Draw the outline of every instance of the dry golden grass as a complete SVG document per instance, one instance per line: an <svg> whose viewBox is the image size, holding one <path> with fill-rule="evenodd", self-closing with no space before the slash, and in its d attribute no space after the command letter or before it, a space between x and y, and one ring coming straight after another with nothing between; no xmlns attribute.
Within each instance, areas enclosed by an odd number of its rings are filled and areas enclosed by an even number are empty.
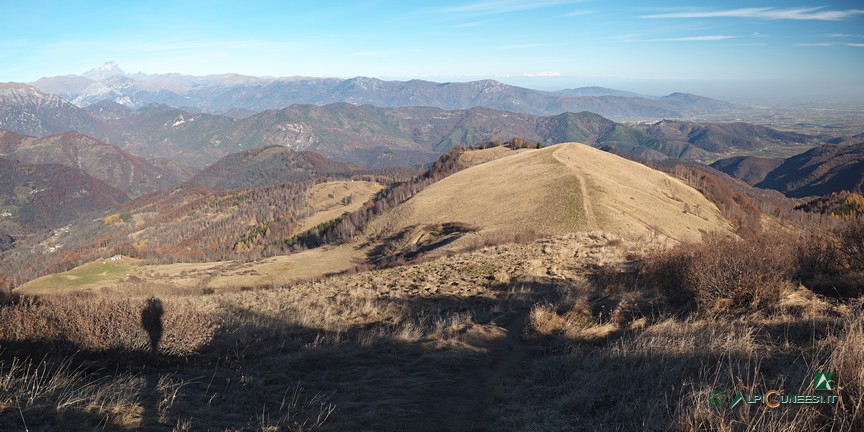
<svg viewBox="0 0 864 432"><path fill-rule="evenodd" d="M530 151L530 149L522 149L514 150L504 146L497 146L486 149L472 150L465 151L459 155L459 164L468 167L478 165L515 154Z"/></svg>
<svg viewBox="0 0 864 432"><path fill-rule="evenodd" d="M608 231L633 239L654 233L679 241L700 239L702 232L729 231L732 227L720 214L716 207L696 191L670 176L617 156L580 144L568 143L548 147L541 150L525 150L466 169L437 182L371 224L369 232L373 235L389 235L409 227L452 222L463 223L480 229L479 236L522 232L530 230L549 235L578 231ZM470 234L448 246L456 250L471 240Z"/></svg>
<svg viewBox="0 0 864 432"><path fill-rule="evenodd" d="M205 290L224 290L273 287L322 277L328 274L342 272L353 268L364 261L366 251L353 245L328 246L292 254L267 258L252 262L225 261L219 262L164 264L147 264L140 260L123 257L119 261L96 260L63 273L42 277L19 286L13 292L23 295L47 295L86 292L94 293L117 292L143 296L174 292L181 288L190 293L199 293Z"/></svg>

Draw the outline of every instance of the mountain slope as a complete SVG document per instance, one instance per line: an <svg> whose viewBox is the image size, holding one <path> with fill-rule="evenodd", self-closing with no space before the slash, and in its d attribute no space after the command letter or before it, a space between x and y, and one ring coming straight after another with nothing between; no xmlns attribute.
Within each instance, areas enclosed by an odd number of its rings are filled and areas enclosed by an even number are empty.
<svg viewBox="0 0 864 432"><path fill-rule="evenodd" d="M176 93L172 89L146 82L140 82L122 75L114 75L108 78L94 82L82 90L71 102L81 108L104 101L111 101L132 108L139 108L151 103L163 103L178 107L188 105L192 103L189 99Z"/></svg>
<svg viewBox="0 0 864 432"><path fill-rule="evenodd" d="M74 130L88 135L99 136L101 132L101 123L82 110L57 96L43 92L29 85L13 83L0 83L0 128L11 130L18 133L35 136L40 136L59 133Z"/></svg>
<svg viewBox="0 0 864 432"><path fill-rule="evenodd" d="M121 149L76 132L70 132L38 138L20 135L0 129L0 156L28 163L37 164L56 163L80 169L114 187L122 190L132 196L136 196L175 186L188 179L189 173L167 161L158 162L161 167Z"/></svg>
<svg viewBox="0 0 864 432"><path fill-rule="evenodd" d="M201 169L227 155L251 148L278 145L301 151L314 151L327 157L359 164L371 168L394 166L414 166L431 162L441 153L455 146L470 146L491 140L505 141L518 136L533 142L550 143L573 141L584 142L600 148L626 152L648 159L671 157L691 159L716 159L715 153L792 144L818 144L821 139L743 123L719 124L663 121L652 125L624 125L590 112L566 113L545 117L480 107L451 110L414 106L390 108L342 103L323 105L294 105L239 118L190 112L163 104L151 104L134 111L122 97L110 92L109 99L93 103L83 110L50 95L39 95L62 105L62 112L47 117L41 114L36 103L14 111L18 118L34 120L35 124L12 122L16 132L35 130L39 135L48 130L76 130L147 158L165 158L195 169ZM338 85L331 79L324 80L303 78L279 80L270 84L280 88L261 92L261 83L242 76L214 78L212 86L224 79L237 86L259 89L259 97L272 98L280 92L287 92L286 103L296 96L322 102L333 99L320 86L334 85L353 102L366 100L383 104L389 91L399 87L404 103L434 103L434 95L446 95L452 106L483 104L497 98L507 98L508 87L495 82L449 83L409 82L400 87L394 82L358 78ZM599 111L611 101L627 96L584 97L590 110ZM130 80L127 75L114 75L90 86ZM700 97L682 94L657 99L701 101ZM164 76L176 87L192 85L182 77ZM140 80L136 86L158 88L158 83ZM527 99L537 96L525 89L521 89ZM46 128L45 118L53 120L52 127ZM228 99L241 100L244 96L237 94ZM521 105L520 98L509 100ZM29 93L40 93L31 87Z"/></svg>
<svg viewBox="0 0 864 432"><path fill-rule="evenodd" d="M678 241L698 240L704 232L730 230L730 225L714 205L698 192L670 176L636 163L582 144L568 143L548 147L541 150L529 150L465 169L430 186L372 223L369 230L379 236L387 236L429 225L450 223L465 224L480 230L480 236L534 231L546 234L558 234L576 231L608 231L630 237L649 235L655 232Z"/></svg>
<svg viewBox="0 0 864 432"><path fill-rule="evenodd" d="M552 92L552 93L564 96L581 97L590 96L588 97L611 96L640 97L648 97L646 96L630 92L596 86L589 86L587 87L582 87L569 89L565 89Z"/></svg>
<svg viewBox="0 0 864 432"><path fill-rule="evenodd" d="M757 187L775 189L791 197L800 197L814 195L824 195L845 190L859 193L864 191L864 143L852 145L827 145L815 148L799 155L788 158L775 169L770 172L763 181L756 184Z"/></svg>
<svg viewBox="0 0 864 432"><path fill-rule="evenodd" d="M167 157L189 166L201 168L229 154L249 148L278 145L301 151L314 151L327 157L356 163L367 167L408 166L432 162L440 154L455 146L467 147L491 140L505 141L515 137L547 144L573 141L586 143L596 147L624 151L648 159L670 157L694 159L710 159L714 150L734 149L704 144L708 142L728 143L745 148L760 145L781 146L787 144L782 138L788 135L799 141L816 142L816 138L744 124L681 123L663 122L652 125L624 125L590 112L566 113L554 116L540 117L485 108L448 111L430 107L387 108L339 103L327 105L295 105L279 110L269 110L241 119L205 114L192 114L163 105L152 105L132 113L129 122L115 121L109 141L145 157ZM109 116L120 117L125 115L115 105L99 108ZM754 130L754 137L746 137L747 130ZM683 134L682 129L696 132Z"/></svg>
<svg viewBox="0 0 864 432"><path fill-rule="evenodd" d="M82 170L57 164L27 164L0 158L0 215L0 226L7 219L16 224L24 231L61 226L87 215L114 206L127 200L124 193L90 176Z"/></svg>
<svg viewBox="0 0 864 432"><path fill-rule="evenodd" d="M664 145L662 141L656 139L635 128L614 122L596 114L588 112L566 113L556 116L544 118L540 120L539 134L543 137L543 142L581 142L599 148L614 149L619 150L648 159L661 158L680 154L677 148L670 152Z"/></svg>
<svg viewBox="0 0 864 432"><path fill-rule="evenodd" d="M784 160L780 158L767 158L752 156L737 156L716 161L710 165L711 167L743 181L751 185L754 185L765 180L769 173L782 164Z"/></svg>
<svg viewBox="0 0 864 432"><path fill-rule="evenodd" d="M45 77L32 83L33 87L47 93L54 94L68 101L74 99L86 88L95 81L83 76L73 75L67 76Z"/></svg>
<svg viewBox="0 0 864 432"><path fill-rule="evenodd" d="M252 149L226 156L207 168L196 174L188 183L210 187L219 190L225 190L245 188L254 188L277 185L281 183L308 181L320 175L349 175L353 171L357 171L361 168L351 164L333 161L311 152L297 152L281 146L271 146Z"/></svg>
<svg viewBox="0 0 864 432"><path fill-rule="evenodd" d="M813 137L798 133L781 131L763 126L743 122L723 123L701 123L681 121L669 121L665 120L649 125L640 125L634 126L671 147L677 146L681 148L680 158L692 158L693 146L704 152L717 153L726 153L736 149L752 150L769 145L793 145L812 144L817 141Z"/></svg>

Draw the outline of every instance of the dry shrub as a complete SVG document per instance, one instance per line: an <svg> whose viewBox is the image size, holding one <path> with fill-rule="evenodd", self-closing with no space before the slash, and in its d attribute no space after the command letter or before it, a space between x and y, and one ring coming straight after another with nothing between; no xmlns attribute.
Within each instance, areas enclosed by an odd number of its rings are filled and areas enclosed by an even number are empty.
<svg viewBox="0 0 864 432"><path fill-rule="evenodd" d="M827 295L847 298L860 296L864 285L864 217L851 217L844 220L832 231L823 230L814 232L799 242L798 249L796 276L809 288L815 292Z"/></svg>
<svg viewBox="0 0 864 432"><path fill-rule="evenodd" d="M528 244L542 238L550 237L549 235L529 229L514 232L497 230L499 231L484 232L482 236L475 236L470 238L465 242L466 246L463 251L468 252L476 251L485 247L491 247L514 243L523 244Z"/></svg>
<svg viewBox="0 0 864 432"><path fill-rule="evenodd" d="M710 234L702 244L680 246L657 256L648 258L642 273L648 284L665 289L672 299L686 302L692 299L701 310L740 309L745 307L775 304L782 290L794 272L795 242L792 237L781 234L762 233L750 236L742 240Z"/></svg>
<svg viewBox="0 0 864 432"><path fill-rule="evenodd" d="M330 396L318 394L310 397L302 387L297 386L285 392L277 411L273 412L268 411L268 407L264 406L247 427L223 429L227 432L244 432L250 430L264 432L312 432L326 429L327 424L331 419L335 411L335 407L330 401ZM179 425L174 431L191 430L197 430L193 425L193 420L188 420Z"/></svg>
<svg viewBox="0 0 864 432"><path fill-rule="evenodd" d="M829 276L864 270L864 217L851 217L845 219L831 232L822 230L813 232L800 242L798 249L798 259L799 273L802 277Z"/></svg>
<svg viewBox="0 0 864 432"><path fill-rule="evenodd" d="M141 299L121 299L103 296L81 295L65 295L26 300L14 305L10 305L0 308L0 334L5 341L52 343L69 342L81 349L95 351L115 350L144 351L150 344L147 332L142 326L142 312L146 303ZM192 354L212 339L215 328L209 316L181 303L166 302L162 319L163 334L159 346L161 352L171 355L187 355Z"/></svg>
<svg viewBox="0 0 864 432"><path fill-rule="evenodd" d="M0 277L0 305L3 305L14 302L16 299L14 295L8 290L3 287L2 281L2 277Z"/></svg>
<svg viewBox="0 0 864 432"><path fill-rule="evenodd" d="M858 271L864 271L864 215L857 217L851 217L846 219L843 224L837 228L836 233L839 238L841 250L845 256L851 270Z"/></svg>
<svg viewBox="0 0 864 432"><path fill-rule="evenodd" d="M797 247L796 273L798 277L806 279L821 275L826 276L838 275L848 271L846 258L842 251L841 240L830 232L816 231L801 239Z"/></svg>

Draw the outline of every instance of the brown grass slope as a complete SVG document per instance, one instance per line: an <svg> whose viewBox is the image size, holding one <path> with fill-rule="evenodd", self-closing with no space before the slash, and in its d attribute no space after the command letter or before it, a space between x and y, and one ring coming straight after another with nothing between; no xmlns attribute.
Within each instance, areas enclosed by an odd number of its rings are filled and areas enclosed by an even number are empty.
<svg viewBox="0 0 864 432"><path fill-rule="evenodd" d="M528 150L463 170L429 187L373 223L368 231L374 235L391 235L410 227L449 223L462 223L478 228L479 236L532 231L544 234L558 234L576 231L607 231L635 237L656 233L678 241L695 240L701 237L701 232L726 231L731 228L715 206L698 192L672 177L623 158L578 143L566 143L537 150Z"/></svg>

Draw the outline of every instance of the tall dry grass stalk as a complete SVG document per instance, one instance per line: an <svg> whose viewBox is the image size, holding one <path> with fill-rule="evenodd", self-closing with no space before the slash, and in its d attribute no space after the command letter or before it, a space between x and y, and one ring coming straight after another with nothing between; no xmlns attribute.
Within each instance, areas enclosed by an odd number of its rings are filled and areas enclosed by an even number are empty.
<svg viewBox="0 0 864 432"><path fill-rule="evenodd" d="M122 427L132 427L140 421L141 412L138 381L132 375L124 374L110 378L93 378L75 366L76 362L74 356L57 363L16 359L6 362L0 361L0 430L15 430L23 426L27 430L27 422L52 425L57 428L62 428L65 421L81 422L80 426L90 425L94 427L104 423Z"/></svg>

